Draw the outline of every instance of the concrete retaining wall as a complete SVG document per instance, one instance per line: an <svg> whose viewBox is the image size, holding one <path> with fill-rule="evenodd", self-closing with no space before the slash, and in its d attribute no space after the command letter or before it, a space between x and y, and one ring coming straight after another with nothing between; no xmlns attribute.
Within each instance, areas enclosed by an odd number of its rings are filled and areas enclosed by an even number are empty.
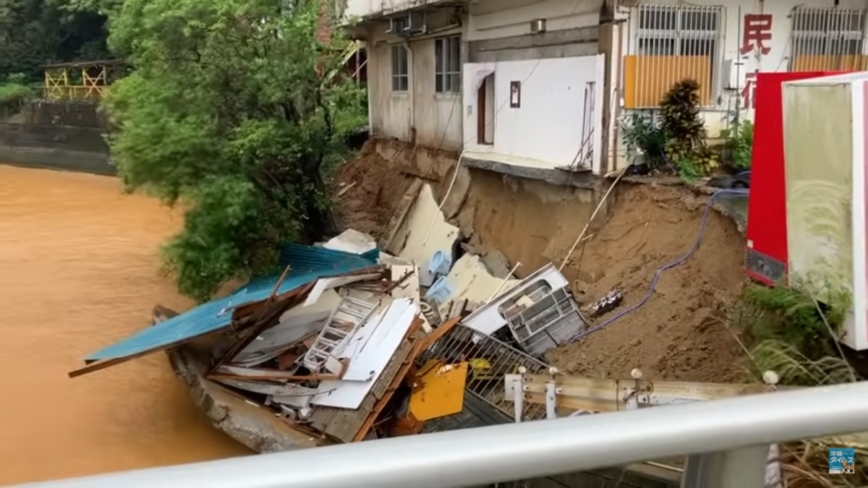
<svg viewBox="0 0 868 488"><path fill-rule="evenodd" d="M58 169L100 174L115 174L117 170L110 164L109 149L104 137L107 125L104 116L100 113L96 104L80 102L58 102L36 101L28 104L21 113L0 124L0 163L34 167Z"/></svg>

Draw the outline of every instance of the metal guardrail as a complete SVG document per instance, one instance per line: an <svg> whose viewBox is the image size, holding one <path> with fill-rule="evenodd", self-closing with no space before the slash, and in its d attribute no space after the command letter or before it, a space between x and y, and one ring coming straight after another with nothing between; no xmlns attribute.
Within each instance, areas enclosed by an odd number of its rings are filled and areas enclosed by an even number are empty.
<svg viewBox="0 0 868 488"><path fill-rule="evenodd" d="M447 333L422 355L422 360L436 358L448 363L469 360L471 373L467 379L466 392L477 397L498 411L507 418L512 418L514 414L513 398L505 398L503 386L506 375L518 373L521 367L531 374L541 374L548 371L550 366L493 337L481 334L463 325L459 324ZM545 407L541 405L532 405L528 404L522 418L529 420L545 419Z"/></svg>
<svg viewBox="0 0 868 488"><path fill-rule="evenodd" d="M344 488L367 487L390 488L432 488L473 486L587 470L692 453L707 453L707 459L718 459L713 481L703 477L702 488L753 488L762 485L766 459L763 454L772 443L868 430L865 401L868 397L868 382L774 393L668 407L495 426L239 458L211 462L135 471L29 485L44 488L169 488L199 486L214 488Z"/></svg>

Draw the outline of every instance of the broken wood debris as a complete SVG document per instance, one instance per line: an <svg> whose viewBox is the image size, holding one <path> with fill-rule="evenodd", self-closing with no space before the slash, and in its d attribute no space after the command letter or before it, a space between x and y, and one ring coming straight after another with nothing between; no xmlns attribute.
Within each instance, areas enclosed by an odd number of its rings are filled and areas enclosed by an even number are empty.
<svg viewBox="0 0 868 488"><path fill-rule="evenodd" d="M298 433L332 442L352 442L418 432L429 422L462 412L465 386L471 393L470 382L497 383L515 367L503 368L483 374L479 361L496 364L494 357L462 354L432 357L430 351L443 349L459 331L455 327L470 317L469 331L492 311L497 315L496 328L505 327L514 310L498 310L496 306L514 298L513 287L519 281L494 278L477 257L466 253L461 259L454 254L459 233L443 221L427 185L421 192L418 186L407 197L417 199L400 211L386 240L398 255L381 254L372 237L350 230L317 247L300 245L280 277L252 282L224 299L219 299L179 315L160 306L154 308L155 328L95 354L90 364L69 374L74 377L159 350L185 348L184 357L197 361L198 381L219 387L260 408L254 411L277 417ZM423 270L432 270L445 285L437 303L424 301L430 289L419 280ZM445 234L421 239L431 226L432 214ZM547 290L529 290L523 294L546 296Z"/></svg>

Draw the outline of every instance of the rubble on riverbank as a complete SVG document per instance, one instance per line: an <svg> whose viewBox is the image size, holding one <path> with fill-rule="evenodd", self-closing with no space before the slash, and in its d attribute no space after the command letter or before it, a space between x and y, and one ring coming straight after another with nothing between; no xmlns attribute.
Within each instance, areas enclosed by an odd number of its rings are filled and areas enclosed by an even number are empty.
<svg viewBox="0 0 868 488"><path fill-rule="evenodd" d="M257 451L264 452L422 432L508 421L514 407L503 398L503 376L523 368L540 373L548 368L541 360L547 350L566 344L586 327L565 278L550 264L522 280L494 277L478 257L463 250L459 229L446 222L427 185L413 185L379 243L370 236L352 229L318 246L289 246L282 251L283 275L256 280L228 296L177 315L157 307L154 326L91 355L86 366L69 374L74 377L160 350L168 350L175 372L189 385L193 398L216 426ZM254 421L241 421L236 411L243 408L267 416ZM477 410L469 416L465 406L475 404ZM474 399L465 398L465 390L474 392Z"/></svg>

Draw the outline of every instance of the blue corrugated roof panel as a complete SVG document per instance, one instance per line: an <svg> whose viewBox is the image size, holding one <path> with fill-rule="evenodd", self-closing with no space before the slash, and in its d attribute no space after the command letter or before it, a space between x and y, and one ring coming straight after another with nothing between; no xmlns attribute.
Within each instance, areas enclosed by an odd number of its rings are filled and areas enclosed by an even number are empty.
<svg viewBox="0 0 868 488"><path fill-rule="evenodd" d="M318 269L342 266L357 266L366 267L377 261L379 257L379 249L377 248L360 255L318 247L298 245L288 245L282 249L279 260L281 267L290 266L294 270L303 272Z"/></svg>
<svg viewBox="0 0 868 488"><path fill-rule="evenodd" d="M279 279L279 274L253 280L226 297L206 303L156 325L149 327L130 337L87 356L87 361L123 358L149 352L230 326L234 309L249 303L267 299ZM286 293L322 277L348 273L377 265L378 250L361 255L308 246L292 245L282 250L281 264L292 266L277 293Z"/></svg>

